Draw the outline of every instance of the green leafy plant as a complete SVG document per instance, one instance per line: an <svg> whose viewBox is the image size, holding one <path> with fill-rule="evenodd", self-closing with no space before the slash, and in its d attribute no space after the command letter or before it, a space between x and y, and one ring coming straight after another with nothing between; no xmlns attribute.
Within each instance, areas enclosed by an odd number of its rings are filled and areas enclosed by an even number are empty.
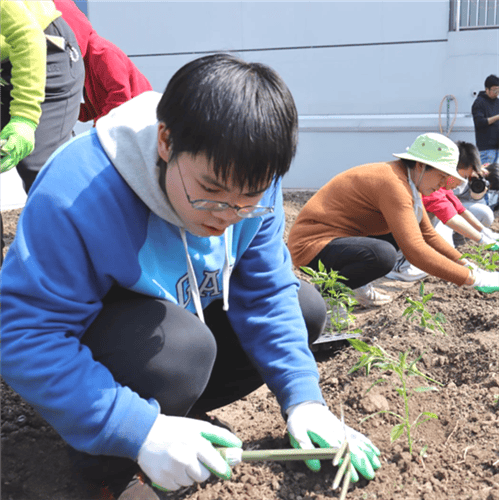
<svg viewBox="0 0 499 500"><path fill-rule="evenodd" d="M461 258L467 259L476 263L479 267L488 271L496 271L499 267L499 253L490 250L497 245L493 243L486 245L472 245L470 252L463 254Z"/></svg>
<svg viewBox="0 0 499 500"><path fill-rule="evenodd" d="M328 306L328 313L330 317L332 326L331 330L338 332L348 330L355 319L353 312L353 308L358 303L354 296L353 290L339 280L348 280L333 270L327 271L323 263L318 261L318 271L308 267L299 268L305 273L311 276L310 282L319 286L321 294L326 301ZM351 333L361 333L358 328Z"/></svg>
<svg viewBox="0 0 499 500"><path fill-rule="evenodd" d="M424 287L424 282L421 282L419 292L421 299L421 301L411 299L409 296L405 299L410 305L403 311L403 316L406 316L411 322L419 317L419 325L424 328L428 328L432 330L437 329L446 335L446 332L442 324L446 323L446 319L443 314L439 312L433 315L427 310L426 305L432 298L434 294L432 293L425 294Z"/></svg>
<svg viewBox="0 0 499 500"><path fill-rule="evenodd" d="M358 339L347 339L357 351L363 353L357 363L349 370L349 374L362 368L366 369L366 377L370 374L371 368L377 368L383 371L395 373L401 385L390 382L403 401L404 413L400 415L390 410L381 410L362 419L361 423L379 414L387 413L397 418L401 423L395 425L390 432L390 438L392 443L406 433L410 453L412 453L414 441L413 436L415 430L426 421L439 418L436 414L425 411L421 412L412 423L409 407L409 401L413 394L431 391L438 391L438 387L430 386L417 387L412 389L407 387L407 379L411 376L417 376L438 385L443 385L421 372L415 364L422 358L422 354L412 361L407 360L410 350L403 353L399 353L398 358L392 356L379 346L371 346ZM373 383L366 392L366 394L376 385L389 382L381 377Z"/></svg>

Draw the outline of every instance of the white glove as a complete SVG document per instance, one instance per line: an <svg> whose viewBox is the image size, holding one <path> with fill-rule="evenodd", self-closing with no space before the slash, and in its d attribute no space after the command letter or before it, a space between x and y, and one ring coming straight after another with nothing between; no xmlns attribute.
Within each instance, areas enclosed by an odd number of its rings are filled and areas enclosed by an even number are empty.
<svg viewBox="0 0 499 500"><path fill-rule="evenodd" d="M312 441L323 448L339 446L345 441L345 432L350 448L351 462L353 466L352 473L352 481L357 482L359 478L356 471L360 472L366 479L373 479L375 470L382 466L378 458L380 452L367 437L347 426L343 425L339 419L325 406L317 402L306 402L290 407L287 411L288 416L287 425L291 443L295 448L310 449L314 448ZM320 460L307 460L306 464L311 470L316 471L320 470Z"/></svg>
<svg viewBox="0 0 499 500"><path fill-rule="evenodd" d="M499 233L493 231L489 228L484 227L481 232L481 234L485 234L486 235L490 238L494 240L493 242L499 241Z"/></svg>
<svg viewBox="0 0 499 500"><path fill-rule="evenodd" d="M211 443L226 447L241 447L243 442L228 430L213 425L207 422L183 417L168 416L159 414L138 454L138 464L156 486L169 490L176 490L183 486L189 486L196 482L201 482L207 480L211 472L224 479L229 479L231 475L231 470L227 463Z"/></svg>
<svg viewBox="0 0 499 500"><path fill-rule="evenodd" d="M481 268L475 263L467 259L463 259L465 258L461 259L464 263L465 267L470 268L474 271L476 270L480 270ZM470 285L473 286L475 285Z"/></svg>
<svg viewBox="0 0 499 500"><path fill-rule="evenodd" d="M485 231L486 228L484 228L480 233L481 237L479 241L477 242L481 245L486 245L493 244L497 243L496 239L495 239L487 234Z"/></svg>
<svg viewBox="0 0 499 500"><path fill-rule="evenodd" d="M472 270L475 277L475 281L473 285L476 289L483 292L488 293L499 291L499 272L489 272L481 269Z"/></svg>

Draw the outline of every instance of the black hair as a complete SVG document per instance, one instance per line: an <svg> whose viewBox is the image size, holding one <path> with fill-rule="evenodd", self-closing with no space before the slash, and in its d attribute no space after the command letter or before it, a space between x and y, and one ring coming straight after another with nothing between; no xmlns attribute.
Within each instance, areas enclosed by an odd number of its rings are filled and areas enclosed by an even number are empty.
<svg viewBox="0 0 499 500"><path fill-rule="evenodd" d="M478 150L474 144L467 142L461 141L457 141L456 144L459 150L459 159L457 167L458 171L461 168L467 168L472 167L476 173L480 174L481 168L481 162Z"/></svg>
<svg viewBox="0 0 499 500"><path fill-rule="evenodd" d="M489 89L494 86L499 86L499 79L496 75L492 74L485 79L484 85L486 89Z"/></svg>
<svg viewBox="0 0 499 500"><path fill-rule="evenodd" d="M490 183L489 188L489 189L497 191L499 191L499 163L492 163L485 167L484 168L489 172L486 178L489 182Z"/></svg>
<svg viewBox="0 0 499 500"><path fill-rule="evenodd" d="M414 169L416 165L416 161L403 158L400 158L406 167L410 170Z"/></svg>
<svg viewBox="0 0 499 500"><path fill-rule="evenodd" d="M224 182L230 180L241 188L257 189L269 185L274 178L282 177L288 170L296 152L298 132L298 116L293 98L287 86L274 70L263 64L246 62L231 54L218 53L199 58L188 63L176 72L169 82L157 108L157 119L165 125L170 134L172 157L184 152L194 155L204 154L212 164L216 176Z"/></svg>

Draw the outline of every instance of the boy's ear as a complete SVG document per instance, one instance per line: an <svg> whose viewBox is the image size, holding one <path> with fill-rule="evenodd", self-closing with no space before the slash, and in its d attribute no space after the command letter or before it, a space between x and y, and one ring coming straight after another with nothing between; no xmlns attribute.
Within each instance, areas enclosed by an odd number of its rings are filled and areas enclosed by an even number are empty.
<svg viewBox="0 0 499 500"><path fill-rule="evenodd" d="M172 149L171 145L172 143L170 136L170 131L166 127L164 123L160 122L158 125L158 153L162 159L166 162L168 162L170 158Z"/></svg>

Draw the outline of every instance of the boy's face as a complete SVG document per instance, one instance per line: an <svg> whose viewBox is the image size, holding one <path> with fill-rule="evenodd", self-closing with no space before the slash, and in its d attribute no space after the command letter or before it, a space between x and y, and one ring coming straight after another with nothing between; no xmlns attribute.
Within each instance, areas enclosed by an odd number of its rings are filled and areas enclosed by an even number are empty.
<svg viewBox="0 0 499 500"><path fill-rule="evenodd" d="M180 153L175 160L170 161L171 149L169 142L169 133L161 122L158 131L158 151L162 159L168 164L166 172L165 187L167 195L174 209L184 224L186 230L195 235L205 237L222 235L226 228L240 221L235 209L230 208L220 211L200 210L193 207L191 203L196 200L208 200L226 203L232 206L241 207L258 204L268 186L255 192L239 188L230 182L224 183L216 177L211 166L204 154L193 156L188 153Z"/></svg>

